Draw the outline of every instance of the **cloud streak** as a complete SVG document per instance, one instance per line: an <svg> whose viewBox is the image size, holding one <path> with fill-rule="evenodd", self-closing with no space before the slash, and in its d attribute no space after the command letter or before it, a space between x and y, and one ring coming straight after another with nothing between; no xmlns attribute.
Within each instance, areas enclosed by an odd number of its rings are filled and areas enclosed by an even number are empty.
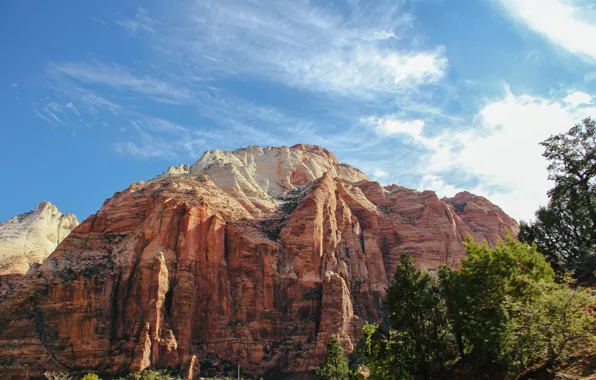
<svg viewBox="0 0 596 380"><path fill-rule="evenodd" d="M346 3L347 11L342 12L334 6L318 7L304 0L257 1L224 0L195 2L188 10L188 22L182 27L159 40L160 49L177 56L181 50L201 69L233 76L250 75L309 91L367 98L384 94L392 94L421 85L435 83L444 77L448 64L441 45L425 50L406 49L399 35L407 33L412 17L401 10L397 2L383 2L372 5L362 2Z"/></svg>
<svg viewBox="0 0 596 380"><path fill-rule="evenodd" d="M512 16L532 30L542 35L554 43L573 53L596 59L596 13L596 9L577 0L495 0Z"/></svg>
<svg viewBox="0 0 596 380"><path fill-rule="evenodd" d="M154 19L150 18L146 10L138 6L137 12L134 19L129 18L125 18L120 20L114 21L119 25L126 30L134 34L141 31L147 32L154 33L154 27L157 23Z"/></svg>
<svg viewBox="0 0 596 380"><path fill-rule="evenodd" d="M64 76L72 80L82 83L105 86L113 89L122 90L126 90L151 97L153 99L159 101L180 102L188 100L192 95L190 91L183 86L165 80L159 79L146 75L134 75L129 70L117 65L106 65L102 63L81 63L72 62L61 64L50 64L47 70L51 75Z"/></svg>

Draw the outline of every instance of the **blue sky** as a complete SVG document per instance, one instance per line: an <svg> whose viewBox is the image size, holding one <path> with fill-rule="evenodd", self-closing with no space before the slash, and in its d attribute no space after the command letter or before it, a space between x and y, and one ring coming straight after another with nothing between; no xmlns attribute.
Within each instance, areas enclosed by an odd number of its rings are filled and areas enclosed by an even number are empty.
<svg viewBox="0 0 596 380"><path fill-rule="evenodd" d="M4 180L0 190L0 221L31 209L41 200L53 201L63 212L74 212L81 220L97 210L104 200L131 183L161 174L170 165L195 162L205 150L303 143L322 145L383 184L395 183L412 188L434 190L443 197L465 189L488 197L517 219L529 219L539 204L544 204L549 183L539 141L566 130L586 116L596 117L596 4L587 0L441 0L315 1L293 0L107 1L103 2L10 0L0 3L0 100L3 122L0 149Z"/></svg>

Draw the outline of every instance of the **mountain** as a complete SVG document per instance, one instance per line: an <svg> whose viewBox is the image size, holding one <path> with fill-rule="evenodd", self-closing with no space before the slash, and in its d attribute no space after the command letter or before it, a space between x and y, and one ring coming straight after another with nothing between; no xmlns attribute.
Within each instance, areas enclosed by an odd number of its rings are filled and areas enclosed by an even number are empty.
<svg viewBox="0 0 596 380"><path fill-rule="evenodd" d="M47 369L75 371L90 370L113 373L168 367L182 370L189 379L213 365L239 364L246 373L261 373L270 370L299 373L314 369L322 361L330 336L338 334L345 350L352 351L364 322L380 322L382 299L402 252L410 253L419 263L434 271L443 263L456 268L465 254L461 241L469 234L492 245L508 231L517 236L518 223L486 199L465 192L440 200L433 191L420 192L395 185L383 187L358 170L338 162L337 158L324 148L307 145L288 147L251 147L232 152L208 151L195 164L169 168L164 174L146 182L135 183L106 201L98 212L79 225L41 266L30 271L17 291L0 304L0 347L5 365L0 367L2 378L22 378L25 370L34 375Z"/></svg>
<svg viewBox="0 0 596 380"><path fill-rule="evenodd" d="M20 277L26 273L29 269L45 260L79 223L74 214L62 214L57 207L49 202L42 202L32 211L14 217L5 222L0 224L0 300L13 290Z"/></svg>

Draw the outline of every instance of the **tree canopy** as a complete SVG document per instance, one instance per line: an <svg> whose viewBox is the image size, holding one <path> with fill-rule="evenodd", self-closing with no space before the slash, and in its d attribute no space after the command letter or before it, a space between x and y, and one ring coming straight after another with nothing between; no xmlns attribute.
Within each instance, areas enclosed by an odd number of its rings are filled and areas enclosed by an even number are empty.
<svg viewBox="0 0 596 380"><path fill-rule="evenodd" d="M332 336L327 346L327 351L324 362L321 365L316 371L316 377L320 380L349 380L351 373L349 367L347 358L345 356L344 351L339 341L336 336Z"/></svg>
<svg viewBox="0 0 596 380"><path fill-rule="evenodd" d="M521 223L520 240L529 243L535 242L540 250L553 264L558 269L575 271L577 279L594 282L596 266L596 121L587 118L565 133L552 136L540 144L545 148L543 155L549 162L549 179L554 182L554 187L548 192L549 204L536 212L536 221L529 223Z"/></svg>

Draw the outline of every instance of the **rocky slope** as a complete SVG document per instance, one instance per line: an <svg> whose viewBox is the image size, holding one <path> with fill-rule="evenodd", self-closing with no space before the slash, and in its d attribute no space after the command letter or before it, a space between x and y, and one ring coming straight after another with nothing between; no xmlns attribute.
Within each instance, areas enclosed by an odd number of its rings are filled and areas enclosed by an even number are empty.
<svg viewBox="0 0 596 380"><path fill-rule="evenodd" d="M41 202L33 211L16 216L5 222L0 224L0 300L13 290L19 278L23 275L33 266L39 264L51 254L60 243L79 223L75 215L61 213L51 202Z"/></svg>
<svg viewBox="0 0 596 380"><path fill-rule="evenodd" d="M85 220L40 267L30 271L16 293L0 304L0 374L6 378L22 378L25 369L32 375L46 369L75 371L89 369L113 373L163 367L179 368L191 379L201 367L221 359L241 365L245 372L261 373L270 369L292 372L310 371L321 362L330 336L338 334L346 350L352 350L364 321L379 322L382 297L402 252L407 252L432 271L442 264L457 266L465 254L461 242L468 234L493 244L508 230L517 233L518 224L486 199L465 192L441 201L432 191L419 192L397 186L383 187L352 167L340 164L331 153L320 147L301 145L272 148L251 147L233 152L210 151L192 166L179 166L150 181L134 184L105 202L98 213Z"/></svg>

